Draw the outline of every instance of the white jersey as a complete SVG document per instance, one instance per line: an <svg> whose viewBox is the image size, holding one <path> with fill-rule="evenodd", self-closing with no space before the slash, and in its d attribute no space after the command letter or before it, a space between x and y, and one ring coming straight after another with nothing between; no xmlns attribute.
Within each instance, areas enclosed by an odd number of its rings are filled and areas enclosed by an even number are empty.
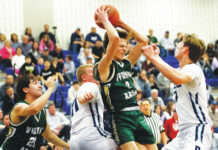
<svg viewBox="0 0 218 150"><path fill-rule="evenodd" d="M208 113L207 103L206 88L205 78L203 73L200 67L195 64L189 64L180 69L182 73L189 75L192 79L192 81L188 83L181 85L176 86L175 89L174 94L176 102L176 108L179 118L179 128L182 129L188 127L186 126L195 125L212 125L212 123Z"/></svg>
<svg viewBox="0 0 218 150"><path fill-rule="evenodd" d="M94 97L89 103L81 104L77 101L77 96L73 102L72 107L72 115L71 122L72 120L71 137L69 142L71 149L72 150L103 150L101 149L108 150L114 150L118 147L114 140L111 138L111 134L107 133L109 132L104 131L103 118L104 106L100 92L98 87L95 83L85 82L80 88L77 95L79 95L84 93L85 92L92 92L92 93Z"/></svg>
<svg viewBox="0 0 218 150"><path fill-rule="evenodd" d="M79 95L83 93L88 91L93 93L94 98L89 103L81 104L78 101L76 96L75 100L73 101L72 108L72 116L71 120L72 124L71 132L72 134L81 130L87 127L96 127L99 131L101 134L105 134L103 131L103 118L104 106L100 92L98 87L95 83L87 82L80 87L80 88L77 95Z"/></svg>

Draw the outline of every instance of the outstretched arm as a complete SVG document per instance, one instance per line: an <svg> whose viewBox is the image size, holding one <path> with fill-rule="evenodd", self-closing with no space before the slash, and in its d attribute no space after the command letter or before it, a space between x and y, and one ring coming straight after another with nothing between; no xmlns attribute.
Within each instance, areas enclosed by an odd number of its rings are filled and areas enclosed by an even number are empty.
<svg viewBox="0 0 218 150"><path fill-rule="evenodd" d="M106 54L101 60L98 66L98 69L101 81L106 81L109 75L110 67L111 63L112 65L112 60L114 56L119 45L119 36L117 32L108 19L107 11L109 10L104 10L105 8L104 6L103 9L99 9L99 12L97 13L98 17L98 22L103 24L106 30L108 36L109 42L107 47Z"/></svg>
<svg viewBox="0 0 218 150"><path fill-rule="evenodd" d="M175 84L178 85L179 85L190 82L193 79L190 76L179 70L172 67L162 60L159 55L159 50L157 47L155 51L153 46L144 46L141 50L143 51L146 57L147 58L151 61L160 72L171 81Z"/></svg>
<svg viewBox="0 0 218 150"><path fill-rule="evenodd" d="M132 34L132 35L138 43L137 44L130 52L130 53L126 58L130 61L132 66L137 62L142 53L141 50L142 47L148 44L148 40L149 41L147 37L145 37L138 32L136 31L132 28L126 24L121 20L119 20L119 27L120 27L128 32Z"/></svg>
<svg viewBox="0 0 218 150"><path fill-rule="evenodd" d="M53 77L49 77L46 83L46 84L48 88L46 92L41 96L29 105L22 103L19 104L15 106L12 112L12 117L15 116L29 116L34 115L38 113L43 109L47 102L50 96L54 89L54 81Z"/></svg>
<svg viewBox="0 0 218 150"><path fill-rule="evenodd" d="M58 146L62 147L68 150L70 150L70 145L63 141L53 133L52 133L48 124L47 124L46 128L42 135L44 139L48 141L49 142L50 142L55 145Z"/></svg>

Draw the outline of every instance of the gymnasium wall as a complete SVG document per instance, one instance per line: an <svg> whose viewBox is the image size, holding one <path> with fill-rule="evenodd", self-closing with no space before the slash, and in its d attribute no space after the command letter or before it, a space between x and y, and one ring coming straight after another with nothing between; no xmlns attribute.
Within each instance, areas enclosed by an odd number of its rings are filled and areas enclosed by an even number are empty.
<svg viewBox="0 0 218 150"><path fill-rule="evenodd" d="M36 0L0 0L0 14L1 13L9 10L1 4L6 5L12 4L11 8L15 11L10 10L10 14L5 14L5 16L0 16L0 21L4 23L0 23L0 32L5 33L7 30L9 36L11 31L16 32L20 35L24 29L28 26L32 27L33 35L38 39L39 32L43 30L43 26L46 22L51 26L57 26L57 35L59 43L66 49L68 48L71 33L79 26L85 35L90 31L91 26L96 26L93 18L95 10L102 4L110 4L115 6L119 10L121 18L127 23L145 35L148 35L148 29L150 28L154 29L154 35L160 39L166 30L170 30L170 35L173 40L176 36L177 32L194 33L203 39L206 43L215 41L218 37L218 0L142 0ZM104 30L97 28L97 32L103 36ZM15 18L16 23L11 24L10 18Z"/></svg>

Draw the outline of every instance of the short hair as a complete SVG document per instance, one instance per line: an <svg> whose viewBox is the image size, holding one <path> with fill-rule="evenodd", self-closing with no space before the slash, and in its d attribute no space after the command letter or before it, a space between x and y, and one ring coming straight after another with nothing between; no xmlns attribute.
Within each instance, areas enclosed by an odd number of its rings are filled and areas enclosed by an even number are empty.
<svg viewBox="0 0 218 150"><path fill-rule="evenodd" d="M19 93L20 98L24 99L26 95L26 94L23 90L23 88L28 87L29 87L29 85L32 79L33 80L37 80L37 78L31 75L24 74L20 74L19 79L18 77L17 90L18 95Z"/></svg>
<svg viewBox="0 0 218 150"><path fill-rule="evenodd" d="M25 58L25 60L28 58L32 59L31 58L31 56L27 55Z"/></svg>
<svg viewBox="0 0 218 150"><path fill-rule="evenodd" d="M5 91L6 91L11 88L14 90L12 86L6 86Z"/></svg>
<svg viewBox="0 0 218 150"><path fill-rule="evenodd" d="M193 34L188 34L184 36L184 46L188 46L189 48L189 57L195 64L198 61L205 52L206 50L206 46L203 40L202 40L198 38Z"/></svg>
<svg viewBox="0 0 218 150"><path fill-rule="evenodd" d="M153 89L152 88L151 93L156 92L158 93L158 90L157 89Z"/></svg>
<svg viewBox="0 0 218 150"><path fill-rule="evenodd" d="M129 34L125 31L117 30L118 34L120 38L127 39L128 35ZM107 31L104 36L104 40L103 43L105 51L106 51L109 41L107 33Z"/></svg>
<svg viewBox="0 0 218 150"><path fill-rule="evenodd" d="M71 61L72 60L72 56L70 55L65 56Z"/></svg>
<svg viewBox="0 0 218 150"><path fill-rule="evenodd" d="M90 64L85 64L87 65L82 65L79 67L78 68L76 73L77 79L81 84L82 81L81 75L82 77L82 75L87 73L86 70L86 68L92 67L93 69L94 65Z"/></svg>
<svg viewBox="0 0 218 150"><path fill-rule="evenodd" d="M143 102L147 102L145 101L149 102L150 105L152 105L150 100L148 99L143 99L141 103L142 106Z"/></svg>
<svg viewBox="0 0 218 150"><path fill-rule="evenodd" d="M48 108L51 106L55 106L54 102L53 101L49 101Z"/></svg>

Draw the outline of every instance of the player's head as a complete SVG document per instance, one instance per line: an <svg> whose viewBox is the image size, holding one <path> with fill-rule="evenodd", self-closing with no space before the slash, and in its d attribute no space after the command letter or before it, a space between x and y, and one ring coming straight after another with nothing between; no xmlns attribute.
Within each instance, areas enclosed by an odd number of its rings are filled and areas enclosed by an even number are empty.
<svg viewBox="0 0 218 150"><path fill-rule="evenodd" d="M128 39L127 41L128 35L128 33L124 31L117 30L118 34L120 38L119 47L118 45L118 50L116 51L115 58L113 59L118 60L122 60L124 58L125 54L127 51ZM104 40L103 42L105 50L107 50L107 48L109 41L107 33L105 33Z"/></svg>
<svg viewBox="0 0 218 150"><path fill-rule="evenodd" d="M80 84L81 84L85 82L89 82L98 83L95 79L94 81L93 72L93 67L95 67L91 64L85 64L87 65L82 65L78 68L76 73L77 77L78 80Z"/></svg>
<svg viewBox="0 0 218 150"><path fill-rule="evenodd" d="M41 92L42 87L39 83L37 78L33 76L29 75L21 74L18 80L17 89L17 91L19 95L22 99L25 99L27 95L31 95L33 98L37 98L41 96L42 94L42 90Z"/></svg>
<svg viewBox="0 0 218 150"><path fill-rule="evenodd" d="M203 40L202 40L198 38L194 35L193 35L187 34L189 35L185 35L182 42L179 43L176 49L175 53L175 57L179 60L185 56L186 54L190 60L195 63L196 62L198 61L205 52L206 50L206 46Z"/></svg>

